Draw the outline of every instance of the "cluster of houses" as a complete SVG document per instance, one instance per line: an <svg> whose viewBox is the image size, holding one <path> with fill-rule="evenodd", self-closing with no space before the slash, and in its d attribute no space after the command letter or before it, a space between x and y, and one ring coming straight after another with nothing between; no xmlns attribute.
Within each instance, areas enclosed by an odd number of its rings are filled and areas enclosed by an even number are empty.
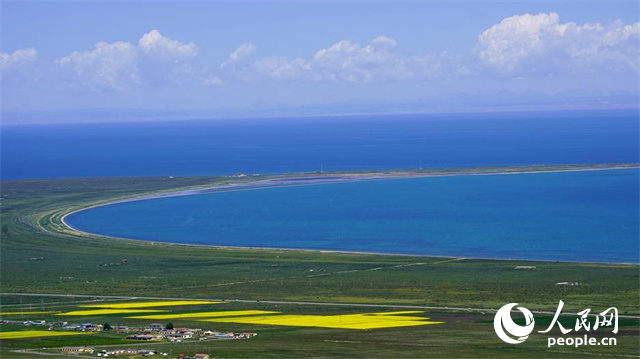
<svg viewBox="0 0 640 359"><path fill-rule="evenodd" d="M186 340L197 338L204 341L208 338L223 339L248 339L257 335L257 333L249 332L234 333L232 332L221 332L208 330L204 331L198 328L188 328L184 327L168 328L164 325L160 323L154 323L150 324L146 327L131 327L119 325L111 327L111 326L93 323L71 324L65 321L49 322L42 320L14 321L0 319L0 324L22 324L27 326L34 325L48 326L48 330L52 330L56 327L63 330L71 331L94 332L106 330L111 330L118 333L127 333L126 339L143 341L164 340L179 342ZM127 355L156 356L154 355L167 356L169 354L147 349L114 349L110 350L103 350L97 351L97 357L107 358L112 356ZM69 347L60 347L61 353L79 355L79 354L92 355L97 350L93 347ZM209 359L209 354L196 354L193 356L187 356L180 354L178 359Z"/></svg>
<svg viewBox="0 0 640 359"><path fill-rule="evenodd" d="M86 323L75 325L69 325L69 323L65 321L49 322L44 321L46 320L32 320L22 321L4 320L0 320L0 324L21 324L27 326L37 325L42 326L48 326L48 330L52 330L56 327L63 330L72 331L91 331L91 332L103 330L103 325L99 324L90 323Z"/></svg>
<svg viewBox="0 0 640 359"><path fill-rule="evenodd" d="M153 323L148 326L147 328L142 328L114 327L114 330L122 332L144 332L140 334L132 334L127 336L125 339L146 341L168 339L166 340L180 342L180 341L193 338L198 337L202 340L208 337L219 339L247 339L256 335L256 333L249 332L235 333L230 332L204 331L198 328L192 328L180 327L168 329L162 323Z"/></svg>
<svg viewBox="0 0 640 359"><path fill-rule="evenodd" d="M126 355L141 355L145 357L149 356L153 356L157 354L164 356L168 356L168 353L164 353L160 352L160 353L154 350L142 349L114 349L109 351L103 350L98 351L97 356L107 358L111 356Z"/></svg>
<svg viewBox="0 0 640 359"><path fill-rule="evenodd" d="M94 332L101 331L104 329L102 324L86 323L82 323L84 324L74 325L66 325L61 327L61 329L66 330L73 331Z"/></svg>
<svg viewBox="0 0 640 359"><path fill-rule="evenodd" d="M139 355L146 357L156 355L167 357L170 354L157 351L158 350L142 349L114 349L112 350L101 350L97 352L97 356L101 358L108 358L112 356L125 355ZM63 347L65 348L60 348L64 354L71 354L75 355L82 354L93 354L97 350L92 347ZM192 357L184 356L184 354L180 354L177 358L184 359L192 358L203 359L210 359L209 354L197 354Z"/></svg>
<svg viewBox="0 0 640 359"><path fill-rule="evenodd" d="M103 350L97 351L97 357L108 358L112 356L127 355L139 355L145 357L158 355L166 357L170 354L163 352L159 352L155 350L143 349L132 349L123 349ZM62 353L75 355L86 354L92 355L97 350L92 347L63 347L61 349ZM183 354L179 354L177 359L210 359L209 354L196 354L192 356L187 356Z"/></svg>
<svg viewBox="0 0 640 359"><path fill-rule="evenodd" d="M159 352L155 350L143 349L115 349L111 350L103 350L97 351L97 356L100 357L107 358L111 356L126 355L140 355L145 357L150 356L159 355L164 356L168 356L168 353ZM63 347L61 349L62 353L67 354L93 354L97 350L92 347ZM204 358L209 358L208 354Z"/></svg>
<svg viewBox="0 0 640 359"><path fill-rule="evenodd" d="M166 328L162 323L153 323L145 327L114 326L109 329L119 333L131 333L124 338L131 340L148 341L153 341L166 340L178 342L185 340L196 338L200 340L205 340L209 337L219 339L249 339L257 334L250 332L234 333L230 332L204 331L198 328L188 328L184 327ZM156 355L167 356L167 353L160 353L154 350L142 349L113 349L111 350L101 350L97 352L97 356L106 358L114 356L125 355L133 355L152 356ZM105 330L103 325L88 323L81 324L76 326L68 325L65 321L61 329L85 331L100 331ZM97 350L92 347L62 347L62 352L68 354L93 354ZM181 359L209 359L209 355L205 354L197 354L193 356L177 356Z"/></svg>
<svg viewBox="0 0 640 359"><path fill-rule="evenodd" d="M246 332L239 333L211 331L211 330L204 331L198 328L192 328L180 327L168 329L162 323L153 323L145 327L133 327L118 325L104 329L104 325L89 322L80 324L70 324L66 321L50 322L43 320L14 321L8 320L0 320L0 324L21 324L26 326L37 325L48 326L50 331L57 327L57 328L68 331L97 332L107 330L111 330L118 333L130 333L125 339L145 341L158 340L180 341L199 337L201 339L209 337L219 339L248 339L256 335L256 333Z"/></svg>
<svg viewBox="0 0 640 359"><path fill-rule="evenodd" d="M42 320L28 320L21 323L26 326L35 325L46 325L46 321Z"/></svg>

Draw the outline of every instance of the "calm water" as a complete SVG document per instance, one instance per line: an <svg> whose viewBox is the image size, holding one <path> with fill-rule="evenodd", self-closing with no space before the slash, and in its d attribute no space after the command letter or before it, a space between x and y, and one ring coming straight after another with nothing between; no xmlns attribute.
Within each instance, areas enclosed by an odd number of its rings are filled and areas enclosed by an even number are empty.
<svg viewBox="0 0 640 359"><path fill-rule="evenodd" d="M639 173L636 169L561 173L450 177L373 181L276 188L167 198L116 204L76 213L67 219L72 226L89 232L138 239L184 243L241 246L278 247L503 258L542 259L608 262L639 262Z"/></svg>
<svg viewBox="0 0 640 359"><path fill-rule="evenodd" d="M529 113L446 115L422 115L244 120L223 120L155 123L29 126L4 126L1 130L2 179L79 177L96 176L175 176L231 174L239 172L254 173L275 173L305 171L317 171L322 165L325 170L443 167L630 162L639 162L638 115L632 111Z"/></svg>

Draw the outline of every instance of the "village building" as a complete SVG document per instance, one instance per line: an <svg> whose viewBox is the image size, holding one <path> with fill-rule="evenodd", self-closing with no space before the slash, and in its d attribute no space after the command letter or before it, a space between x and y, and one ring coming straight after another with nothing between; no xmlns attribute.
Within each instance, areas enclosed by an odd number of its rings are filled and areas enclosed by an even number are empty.
<svg viewBox="0 0 640 359"><path fill-rule="evenodd" d="M147 328L148 331L160 331L164 329L164 325L160 323L151 323Z"/></svg>
<svg viewBox="0 0 640 359"><path fill-rule="evenodd" d="M79 326L79 330L84 331L102 331L103 329L103 325L99 324L89 323L84 323Z"/></svg>
<svg viewBox="0 0 640 359"><path fill-rule="evenodd" d="M164 337L168 339L170 340L187 339L189 339L193 337L193 334L189 332L184 332L186 333L179 333L169 334Z"/></svg>
<svg viewBox="0 0 640 359"><path fill-rule="evenodd" d="M177 333L188 333L186 332L192 333L195 335L201 335L202 331L202 329L194 328L178 327L180 328L174 328L174 332Z"/></svg>
<svg viewBox="0 0 640 359"><path fill-rule="evenodd" d="M158 335L146 334L134 334L126 337L125 339L132 340L138 340L147 341L154 340L158 340L162 339L162 336Z"/></svg>
<svg viewBox="0 0 640 359"><path fill-rule="evenodd" d="M184 354L180 354L178 357L178 359L210 359L210 356L207 354L196 354L193 356L185 356Z"/></svg>
<svg viewBox="0 0 640 359"><path fill-rule="evenodd" d="M66 321L58 321L56 322L51 322L50 321L49 326L53 326L64 327L68 325L68 322Z"/></svg>
<svg viewBox="0 0 640 359"><path fill-rule="evenodd" d="M63 353L76 354L92 354L95 350L94 348L88 347L62 347L61 350Z"/></svg>
<svg viewBox="0 0 640 359"><path fill-rule="evenodd" d="M34 325L46 325L46 321L44 320L28 320L30 321L25 321L24 320L23 325L27 326Z"/></svg>
<svg viewBox="0 0 640 359"><path fill-rule="evenodd" d="M225 333L217 332L219 333L215 333L214 336L215 338L224 339L231 339L235 338L235 334L230 332Z"/></svg>
<svg viewBox="0 0 640 359"><path fill-rule="evenodd" d="M112 330L118 333L127 333L131 331L131 328L127 326L121 326L120 325L112 327Z"/></svg>
<svg viewBox="0 0 640 359"><path fill-rule="evenodd" d="M107 356L128 355L137 355L139 351L140 350L134 349L113 349L115 350L108 351L102 356Z"/></svg>

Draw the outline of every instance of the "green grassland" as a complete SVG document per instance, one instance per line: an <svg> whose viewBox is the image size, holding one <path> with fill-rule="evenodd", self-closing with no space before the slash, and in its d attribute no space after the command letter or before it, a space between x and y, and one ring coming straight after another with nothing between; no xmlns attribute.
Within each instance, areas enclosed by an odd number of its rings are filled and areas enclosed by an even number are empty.
<svg viewBox="0 0 640 359"><path fill-rule="evenodd" d="M513 301L531 310L554 312L560 299L565 302L565 312L576 312L590 307L594 314L615 305L623 316L640 316L640 274L638 265L519 261L400 256L307 251L208 247L124 240L82 235L66 228L60 219L65 213L95 204L147 194L260 180L277 176L252 177L67 179L35 181L2 181L0 277L2 288L2 311L35 310L67 310L92 298L8 295L8 293L28 293L102 296L233 299L245 301L224 303L225 309L251 309L274 310L289 314L326 314L392 311L394 306L429 307L424 315L445 324L414 327L367 330L286 327L178 321L173 324L208 329L258 332L259 336L246 340L215 340L190 343L155 344L149 348L185 353L206 352L219 357L277 358L324 357L538 357L574 357L618 355L637 356L640 350L640 332L637 319L622 319L616 347L546 347L546 335L535 333L524 344L508 345L499 340L493 330L493 310ZM17 349L81 345L123 344L122 334L96 333L88 336L6 340L0 343L0 358L27 358L33 355L12 352ZM76 323L87 321L115 324L146 325L148 321L113 315L102 317L76 317L63 319ZM535 168L504 169L508 172L573 169L540 166ZM557 282L581 282L578 286L555 286ZM536 270L514 270L517 265L536 266ZM383 305L390 307L356 307L353 303ZM326 303L332 305L283 303L296 301ZM549 314L536 314L536 321L544 322ZM193 308L172 308L175 313ZM472 171L496 171L500 169L475 169ZM12 326L3 325L0 330L12 330ZM413 176L430 173L410 171ZM28 319L50 319L46 315ZM408 173L387 172L388 176ZM452 170L438 173L458 174Z"/></svg>

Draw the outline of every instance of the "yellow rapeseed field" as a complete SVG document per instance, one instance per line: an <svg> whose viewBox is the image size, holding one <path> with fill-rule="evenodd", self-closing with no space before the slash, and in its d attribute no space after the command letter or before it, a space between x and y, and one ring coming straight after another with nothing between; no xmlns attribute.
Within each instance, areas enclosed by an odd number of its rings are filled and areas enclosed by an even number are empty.
<svg viewBox="0 0 640 359"><path fill-rule="evenodd" d="M156 315L134 316L128 318L143 319L171 319L194 318L202 318L225 317L231 317L253 315L278 314L279 312L264 311L258 310L238 310L234 311L228 311L206 312L185 313L177 314L162 314Z"/></svg>
<svg viewBox="0 0 640 359"><path fill-rule="evenodd" d="M121 303L99 304L82 305L79 307L96 308L109 308L116 309L139 308L162 307L174 306L197 305L222 304L225 302L213 301L188 301L168 301L146 302L131 302Z"/></svg>
<svg viewBox="0 0 640 359"><path fill-rule="evenodd" d="M369 315L394 315L411 314L415 314L424 313L424 311L394 311L396 312L391 312L373 313L369 313Z"/></svg>
<svg viewBox="0 0 640 359"><path fill-rule="evenodd" d="M85 310L73 311L61 313L55 315L62 316L90 316L97 315L120 314L145 313L149 313L166 312L165 310L155 310L133 309L95 309L91 310Z"/></svg>
<svg viewBox="0 0 640 359"><path fill-rule="evenodd" d="M257 316L215 318L201 320L211 322L223 322L245 324L277 325L286 326L313 327L349 329L354 329L359 330L428 325L435 324L441 324L444 322L429 321L427 317L407 316L403 316L393 313L373 313L323 316L321 315L279 315Z"/></svg>
<svg viewBox="0 0 640 359"><path fill-rule="evenodd" d="M0 332L0 339L15 339L28 338L41 337L62 336L77 335L84 334L88 334L81 332L68 332L46 331L38 331L34 330L32 331L14 331Z"/></svg>

